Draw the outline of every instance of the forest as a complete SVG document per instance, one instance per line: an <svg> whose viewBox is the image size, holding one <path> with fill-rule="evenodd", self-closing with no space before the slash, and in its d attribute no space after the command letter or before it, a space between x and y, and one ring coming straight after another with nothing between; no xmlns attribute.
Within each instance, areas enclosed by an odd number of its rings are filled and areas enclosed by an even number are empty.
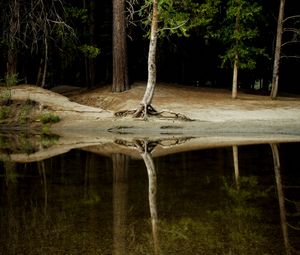
<svg viewBox="0 0 300 255"><path fill-rule="evenodd" d="M1 84L34 84L46 88L50 88L64 84L81 87L95 88L112 84L112 90L117 92L129 89L131 83L148 80L147 65L153 3L157 2L158 18L156 58L157 82L174 83L190 86L232 88L235 66L239 71L236 81L238 89L258 91L267 94L271 91L278 25L282 25L279 62L279 93L289 92L300 93L299 81L300 55L299 47L300 33L300 11L297 7L297 1L261 0L182 0L125 0L76 0L72 1L62 0L0 0L1 13L0 22L1 29L0 40L0 49L2 57L0 63ZM280 6L284 6L282 21L278 23Z"/></svg>

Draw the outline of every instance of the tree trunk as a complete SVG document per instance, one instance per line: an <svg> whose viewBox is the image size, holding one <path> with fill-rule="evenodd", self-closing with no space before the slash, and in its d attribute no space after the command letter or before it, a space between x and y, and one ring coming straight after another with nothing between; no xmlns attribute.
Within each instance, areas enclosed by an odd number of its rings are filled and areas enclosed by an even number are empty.
<svg viewBox="0 0 300 255"><path fill-rule="evenodd" d="M151 31L149 48L148 57L148 78L146 90L143 99L141 103L144 105L145 110L146 112L147 107L151 104L154 93L156 82L156 51L157 43L158 21L158 2L157 0L153 0L153 10L151 26Z"/></svg>
<svg viewBox="0 0 300 255"><path fill-rule="evenodd" d="M43 74L41 86L43 89L45 86L46 80L46 76L48 69L47 71L48 67L48 44L47 35L44 39L45 49L45 54L44 58L45 57L44 61Z"/></svg>
<svg viewBox="0 0 300 255"><path fill-rule="evenodd" d="M90 37L90 41L91 45L95 45L95 0L90 0L90 22L89 27ZM94 87L95 85L95 59L93 58L89 58L89 87Z"/></svg>
<svg viewBox="0 0 300 255"><path fill-rule="evenodd" d="M16 46L17 34L19 33L20 27L19 6L19 2L16 0L12 0L9 4L10 12L9 29L8 33L7 38L9 44L8 48L7 57L6 76L7 82L15 82L14 76L16 75L17 71L17 44Z"/></svg>
<svg viewBox="0 0 300 255"><path fill-rule="evenodd" d="M125 0L113 0L113 77L112 92L120 92L125 91L129 89L127 59L127 47L126 40L125 17Z"/></svg>
<svg viewBox="0 0 300 255"><path fill-rule="evenodd" d="M272 80L271 99L276 99L278 91L279 71L280 60L281 52L282 39L283 25L284 12L285 4L285 0L280 0L280 4L279 11L277 28L276 41L275 51L274 62Z"/></svg>
<svg viewBox="0 0 300 255"><path fill-rule="evenodd" d="M16 52L13 51L15 50L9 49L8 50L7 63L6 82L13 81L14 81L14 75L16 75L17 71L17 56ZM12 85L16 85L14 84L9 84Z"/></svg>
<svg viewBox="0 0 300 255"><path fill-rule="evenodd" d="M233 75L232 92L232 98L235 99L237 98L237 94L238 82L238 55L236 55L235 58L234 64Z"/></svg>

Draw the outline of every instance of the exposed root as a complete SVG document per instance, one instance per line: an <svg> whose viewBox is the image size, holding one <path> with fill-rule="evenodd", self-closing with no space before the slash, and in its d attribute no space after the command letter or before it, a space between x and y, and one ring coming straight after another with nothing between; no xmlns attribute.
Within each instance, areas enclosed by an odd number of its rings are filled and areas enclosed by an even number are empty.
<svg viewBox="0 0 300 255"><path fill-rule="evenodd" d="M193 119L191 119L188 117L180 113L176 113L168 110L164 110L164 111L159 112L159 114L161 118L170 119L177 119L183 121L193 121Z"/></svg>
<svg viewBox="0 0 300 255"><path fill-rule="evenodd" d="M192 139L194 138L192 137L181 137L177 138L173 138L157 139L152 140L147 138L141 139L131 140L131 141L120 139L115 140L116 144L130 148L134 148L138 150L141 153L146 153L144 152L150 153L159 145L165 148L166 148L178 145L183 144Z"/></svg>
<svg viewBox="0 0 300 255"><path fill-rule="evenodd" d="M151 105L141 104L140 106L133 115L134 118L140 118L147 119L149 115L150 116L155 116L159 114Z"/></svg>
<svg viewBox="0 0 300 255"><path fill-rule="evenodd" d="M117 117L124 117L131 116L134 118L140 118L146 120L150 117L155 116L161 119L173 119L185 121L191 121L193 120L184 115L179 113L177 113L170 111L164 110L159 112L151 105L147 105L141 104L139 108L135 110L127 110L116 112L114 115Z"/></svg>

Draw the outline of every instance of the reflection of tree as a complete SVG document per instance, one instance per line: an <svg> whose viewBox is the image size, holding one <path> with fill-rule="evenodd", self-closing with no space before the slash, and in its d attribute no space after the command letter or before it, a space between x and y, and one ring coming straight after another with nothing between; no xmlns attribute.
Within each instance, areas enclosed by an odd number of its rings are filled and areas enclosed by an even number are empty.
<svg viewBox="0 0 300 255"><path fill-rule="evenodd" d="M296 251L292 246L289 239L289 227L295 230L300 230L300 228L295 227L292 225L288 223L287 216L287 212L285 204L285 200L286 200L284 191L284 187L282 183L282 180L280 170L281 169L280 162L280 156L278 146L278 144L270 144L272 152L273 158L275 175L277 191L279 206L282 231L286 253L288 255L293 254L295 253L300 254L300 250Z"/></svg>
<svg viewBox="0 0 300 255"><path fill-rule="evenodd" d="M159 254L160 250L161 250L160 245L158 233L158 224L157 201L157 179L156 172L152 155L152 153L158 144L163 147L170 147L178 145L184 143L190 139L190 137L182 137L178 139L174 138L170 139L162 139L154 140L150 141L146 139L131 141L121 140L117 140L114 142L121 146L132 147L137 149L144 162L147 169L148 181L148 192L150 215L151 219L152 233L153 244L154 250L154 254ZM115 166L114 169L115 172Z"/></svg>
<svg viewBox="0 0 300 255"><path fill-rule="evenodd" d="M127 215L128 185L128 169L129 157L125 155L119 154L112 154L113 170L113 218L113 242L114 248L113 250L115 255L127 254L126 249L126 243L127 221Z"/></svg>
<svg viewBox="0 0 300 255"><path fill-rule="evenodd" d="M16 183L17 181L16 177L15 172L16 163L9 160L7 160L3 162L4 169L5 173L4 172L5 178L6 186L8 186L10 182L11 183Z"/></svg>
<svg viewBox="0 0 300 255"><path fill-rule="evenodd" d="M237 189L239 189L240 184L239 181L239 177L240 177L239 173L239 169L238 154L238 146L234 145L236 146L232 146L233 153L233 157L234 167L235 177Z"/></svg>
<svg viewBox="0 0 300 255"><path fill-rule="evenodd" d="M45 166L45 162L43 161L39 161L41 162L37 162L37 164L40 176L42 177L41 182L43 184L44 192L44 214L48 213L47 212L48 197L47 184L46 171Z"/></svg>
<svg viewBox="0 0 300 255"><path fill-rule="evenodd" d="M140 153L143 159L147 169L148 179L148 187L149 205L151 218L152 232L153 238L154 252L155 254L159 254L159 248L158 227L158 223L157 204L156 200L157 188L157 178L154 164L151 152L156 145L155 143L143 140L141 141L136 141L136 146Z"/></svg>

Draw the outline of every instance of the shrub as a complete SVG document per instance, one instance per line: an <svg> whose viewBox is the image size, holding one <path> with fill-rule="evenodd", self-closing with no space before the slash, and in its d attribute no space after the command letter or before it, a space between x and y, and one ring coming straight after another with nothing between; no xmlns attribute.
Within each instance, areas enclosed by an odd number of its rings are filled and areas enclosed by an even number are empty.
<svg viewBox="0 0 300 255"><path fill-rule="evenodd" d="M43 124L54 123L56 123L60 121L60 117L51 113L46 113L42 115L41 114L40 120Z"/></svg>

